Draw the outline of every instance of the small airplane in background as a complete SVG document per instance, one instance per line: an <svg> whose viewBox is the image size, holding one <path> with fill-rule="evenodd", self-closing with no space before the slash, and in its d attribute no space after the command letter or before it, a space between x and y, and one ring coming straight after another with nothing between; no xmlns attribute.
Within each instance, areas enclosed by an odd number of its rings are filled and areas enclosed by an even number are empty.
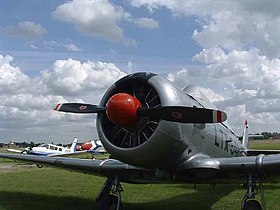
<svg viewBox="0 0 280 210"><path fill-rule="evenodd" d="M52 144L42 144L38 146L34 147L27 147L23 150L9 149L7 149L7 151L15 153L27 154L31 155L46 156L61 156L77 154L76 150L78 138L74 138L73 143L72 143L70 148L65 147Z"/></svg>
<svg viewBox="0 0 280 210"><path fill-rule="evenodd" d="M91 140L86 142L81 145L77 145L76 150L79 151L84 151L86 150L87 152L94 153L106 153L106 151L103 145L100 140Z"/></svg>
<svg viewBox="0 0 280 210"><path fill-rule="evenodd" d="M79 103L69 103L57 104L54 109L58 111L83 114L97 113L96 125L100 140L110 155L111 159L101 160L92 160L57 157L42 157L27 155L0 153L0 157L13 159L45 165L53 166L90 174L107 177L107 178L96 199L100 206L100 210L122 210L121 195L122 189L121 182L136 183L158 183L162 182L177 183L201 183L216 184L237 183L244 184L247 190L240 205L242 210L260 210L265 209L264 199L260 202L254 198L259 191L263 199L264 197L263 182L273 182L280 174L280 156L278 151L248 150L248 126L245 124L243 143L239 141L237 137L224 122L227 118L226 113L217 109L196 87L190 86L180 89L163 77L152 73L141 72L128 75L115 82L104 95L99 105Z"/></svg>

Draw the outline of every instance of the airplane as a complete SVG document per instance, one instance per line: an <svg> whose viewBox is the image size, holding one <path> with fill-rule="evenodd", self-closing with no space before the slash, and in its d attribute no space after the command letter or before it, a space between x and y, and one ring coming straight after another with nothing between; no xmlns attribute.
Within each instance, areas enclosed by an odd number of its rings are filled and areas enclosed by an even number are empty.
<svg viewBox="0 0 280 210"><path fill-rule="evenodd" d="M258 192L264 197L263 183L272 181L280 175L280 154L264 155L262 150L256 151L253 156L249 156L250 152L248 148L248 135L245 133L242 144L233 132L225 123L227 117L226 113L218 109L195 86L189 86L181 90L168 80L156 74L141 72L128 75L115 82L104 95L99 105L80 103L64 103L58 104L53 108L57 111L84 114L97 113L96 125L100 140L110 155L110 159L102 160L91 160L57 157L45 157L15 154L0 154L0 157L15 159L39 164L53 166L104 177L108 177L96 198L101 210L113 209L122 210L121 197L122 187L120 182L139 183L158 183L162 182L179 183L204 183L215 184L242 183L246 188L246 192L241 202L241 210L258 210L265 209L264 199L260 203L255 197Z"/></svg>
<svg viewBox="0 0 280 210"><path fill-rule="evenodd" d="M77 145L76 150L77 151L87 151L87 152L96 154L101 153L106 153L106 151L100 140L91 140L86 142L81 145Z"/></svg>
<svg viewBox="0 0 280 210"><path fill-rule="evenodd" d="M7 149L7 151L17 153L32 155L45 156L64 156L69 155L76 154L76 150L77 144L78 139L75 137L72 144L70 148L65 147L52 144L42 144L38 146L34 147L27 147L23 150L9 149Z"/></svg>

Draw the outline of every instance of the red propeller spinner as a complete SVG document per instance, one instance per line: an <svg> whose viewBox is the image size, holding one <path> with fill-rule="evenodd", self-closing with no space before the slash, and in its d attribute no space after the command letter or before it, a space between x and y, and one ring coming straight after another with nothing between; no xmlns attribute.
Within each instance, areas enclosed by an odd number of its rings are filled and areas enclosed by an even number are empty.
<svg viewBox="0 0 280 210"><path fill-rule="evenodd" d="M142 106L141 102L138 99L131 95L126 93L119 93L114 95L107 101L106 108L106 113L108 118L112 123L125 127L131 127L137 123L138 118L137 113L137 109Z"/></svg>

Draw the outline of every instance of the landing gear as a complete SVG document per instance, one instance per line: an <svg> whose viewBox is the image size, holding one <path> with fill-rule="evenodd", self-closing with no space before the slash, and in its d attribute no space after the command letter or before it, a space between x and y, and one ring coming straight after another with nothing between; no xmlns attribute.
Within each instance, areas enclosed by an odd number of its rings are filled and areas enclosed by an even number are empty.
<svg viewBox="0 0 280 210"><path fill-rule="evenodd" d="M123 190L122 188L118 177L113 177L115 178L108 178L102 188L97 198L96 197L96 202L98 202L100 210L122 210L121 199L121 193Z"/></svg>
<svg viewBox="0 0 280 210"><path fill-rule="evenodd" d="M259 202L255 200L247 200L245 203L243 208L245 209L243 210L262 210L261 204Z"/></svg>
<svg viewBox="0 0 280 210"><path fill-rule="evenodd" d="M42 168L44 166L42 165L37 164L35 165L39 168Z"/></svg>
<svg viewBox="0 0 280 210"><path fill-rule="evenodd" d="M247 191L243 198L242 203L242 210L265 210L265 203L263 189L262 183L260 180L259 187L255 184L257 183L253 181L253 179L252 175L250 175L248 176L247 185ZM255 200L255 195L257 195L260 190L261 194L261 204L259 201Z"/></svg>

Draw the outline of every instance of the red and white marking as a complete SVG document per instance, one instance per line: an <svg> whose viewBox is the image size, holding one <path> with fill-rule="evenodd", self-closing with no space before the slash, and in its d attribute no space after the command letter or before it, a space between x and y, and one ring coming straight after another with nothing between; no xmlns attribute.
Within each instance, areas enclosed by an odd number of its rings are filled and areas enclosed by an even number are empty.
<svg viewBox="0 0 280 210"><path fill-rule="evenodd" d="M63 104L59 104L61 103L57 104L54 108L54 110L59 111L61 107Z"/></svg>

